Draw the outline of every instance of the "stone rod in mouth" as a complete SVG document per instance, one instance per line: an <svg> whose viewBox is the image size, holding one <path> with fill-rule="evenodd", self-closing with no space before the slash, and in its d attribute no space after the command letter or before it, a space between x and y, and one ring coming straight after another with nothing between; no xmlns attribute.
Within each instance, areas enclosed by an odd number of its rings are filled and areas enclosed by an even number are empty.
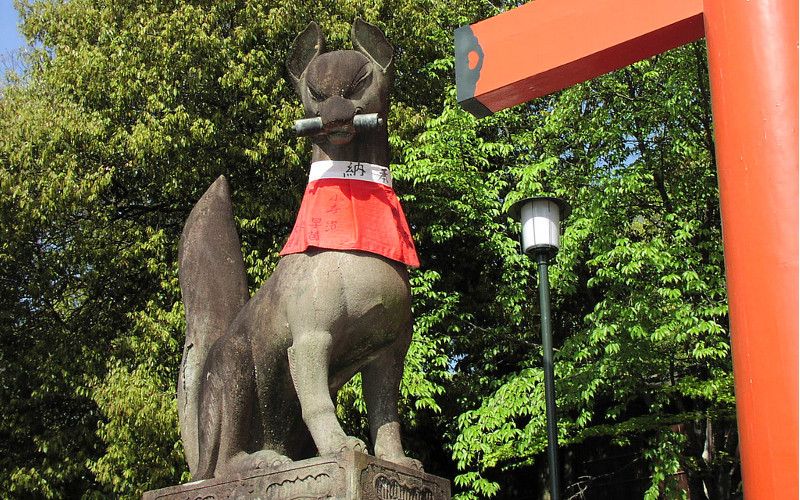
<svg viewBox="0 0 800 500"><path fill-rule="evenodd" d="M312 118L301 119L294 122L294 131L299 136L308 136L323 135L336 131L325 130L321 116ZM377 129L384 125L384 119L379 117L378 113L373 113L369 114L358 114L354 116L351 124L348 124L347 128L351 127L357 132L369 132Z"/></svg>

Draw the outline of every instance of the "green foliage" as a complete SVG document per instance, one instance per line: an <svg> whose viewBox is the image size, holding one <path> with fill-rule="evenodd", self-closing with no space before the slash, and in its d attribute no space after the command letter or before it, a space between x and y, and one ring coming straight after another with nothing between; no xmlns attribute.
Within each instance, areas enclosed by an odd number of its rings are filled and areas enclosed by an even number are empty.
<svg viewBox="0 0 800 500"><path fill-rule="evenodd" d="M453 477L460 499L511 495L521 471L537 467L546 445L535 282L532 261L518 253L517 228L504 211L515 200L538 193L565 197L574 207L552 275L560 440L579 468L585 444L601 438L608 449L636 444L648 476L641 492L646 498L687 494L674 474L688 472L692 498L706 494L690 481L704 481L708 491L732 491L720 477L735 477L736 451L733 396L716 180L703 46L688 46L478 122L456 105L452 78L452 29L498 12L491 3L417 0L290 2L176 2L81 0L19 2L30 47L24 75L9 78L0 94L0 276L0 402L0 489L18 497L139 496L142 491L188 480L178 436L174 393L185 328L175 265L180 230L192 206L217 175L229 177L251 290L268 278L292 224L305 181L310 146L289 132L301 108L284 76L283 64L292 38L312 19L321 22L331 49L349 47L349 26L356 15L380 26L396 47L396 78L390 122L394 174L423 263L412 273L414 336L402 385L401 411L411 453L425 458L428 470ZM364 406L357 377L340 392L338 413L348 428L365 437ZM703 455L705 443L712 435L717 448Z"/></svg>
<svg viewBox="0 0 800 500"><path fill-rule="evenodd" d="M690 462L681 453L701 454L703 449L683 450L685 443L668 432L671 426L688 421L702 426L707 418L719 419L722 426L732 421L733 398L722 253L708 103L701 46L692 45L570 89L550 98L544 110L531 115L537 121L516 140L530 147L531 165L520 168L516 190L522 194L544 190L570 199L574 209L552 277L560 338L556 361L560 440L563 445L578 444L591 437L606 436L619 444L652 440L642 456L653 465L647 497L679 495L671 476ZM453 453L462 470L474 470L456 478L456 482L486 496L493 495L498 484L486 480L483 473L497 467L513 468L528 465L544 450L544 414L534 401L542 403L541 378L537 367L531 375L525 368L513 374L475 409L462 414ZM509 199L521 197L512 192Z"/></svg>

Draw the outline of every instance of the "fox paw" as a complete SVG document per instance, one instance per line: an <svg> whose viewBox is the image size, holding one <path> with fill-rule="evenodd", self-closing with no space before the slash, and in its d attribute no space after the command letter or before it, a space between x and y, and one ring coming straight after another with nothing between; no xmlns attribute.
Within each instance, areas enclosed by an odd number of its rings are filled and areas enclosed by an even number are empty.
<svg viewBox="0 0 800 500"><path fill-rule="evenodd" d="M331 455L349 451L354 451L363 453L367 453L367 448L364 442L356 437L348 436L342 436L340 440L339 438L324 450L320 450L320 455Z"/></svg>
<svg viewBox="0 0 800 500"><path fill-rule="evenodd" d="M342 443L340 444L339 448L339 452L348 451L355 451L363 453L367 453L367 447L363 441L355 437L350 436L346 436Z"/></svg>
<svg viewBox="0 0 800 500"><path fill-rule="evenodd" d="M256 469L268 469L277 467L284 464L292 462L292 460L285 456L271 450L261 450L251 454L241 453L235 456L230 462L228 468L231 471L238 472Z"/></svg>
<svg viewBox="0 0 800 500"><path fill-rule="evenodd" d="M292 462L292 460L285 456L271 450L260 450L251 455L254 459L255 464L257 469L272 468Z"/></svg>

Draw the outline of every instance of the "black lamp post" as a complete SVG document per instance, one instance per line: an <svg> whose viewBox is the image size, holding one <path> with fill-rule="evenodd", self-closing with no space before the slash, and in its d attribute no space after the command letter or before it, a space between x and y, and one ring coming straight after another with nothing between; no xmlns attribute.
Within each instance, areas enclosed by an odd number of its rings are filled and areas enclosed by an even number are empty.
<svg viewBox="0 0 800 500"><path fill-rule="evenodd" d="M558 457L557 424L555 395L549 285L548 263L556 254L560 246L560 222L568 216L571 208L565 201L550 197L532 197L517 202L510 209L511 215L522 222L522 249L524 253L534 256L538 264L540 311L544 369L548 451L548 463L550 474L550 487L552 500L559 500L560 496Z"/></svg>

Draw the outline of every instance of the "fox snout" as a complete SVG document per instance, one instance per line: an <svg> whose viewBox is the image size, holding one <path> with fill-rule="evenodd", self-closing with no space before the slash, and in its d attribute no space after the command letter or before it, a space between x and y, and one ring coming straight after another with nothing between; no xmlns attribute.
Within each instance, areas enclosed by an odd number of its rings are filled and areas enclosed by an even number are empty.
<svg viewBox="0 0 800 500"><path fill-rule="evenodd" d="M352 101L338 96L331 96L322 103L319 109L319 115L322 121L325 130L329 132L341 128L352 126L353 117L357 114L358 110Z"/></svg>
<svg viewBox="0 0 800 500"><path fill-rule="evenodd" d="M332 144L340 145L350 142L355 134L355 129L353 125L353 118L357 114L358 110L353 102L337 95L333 95L322 102L319 107L319 117L321 118L323 127L323 133Z"/></svg>

